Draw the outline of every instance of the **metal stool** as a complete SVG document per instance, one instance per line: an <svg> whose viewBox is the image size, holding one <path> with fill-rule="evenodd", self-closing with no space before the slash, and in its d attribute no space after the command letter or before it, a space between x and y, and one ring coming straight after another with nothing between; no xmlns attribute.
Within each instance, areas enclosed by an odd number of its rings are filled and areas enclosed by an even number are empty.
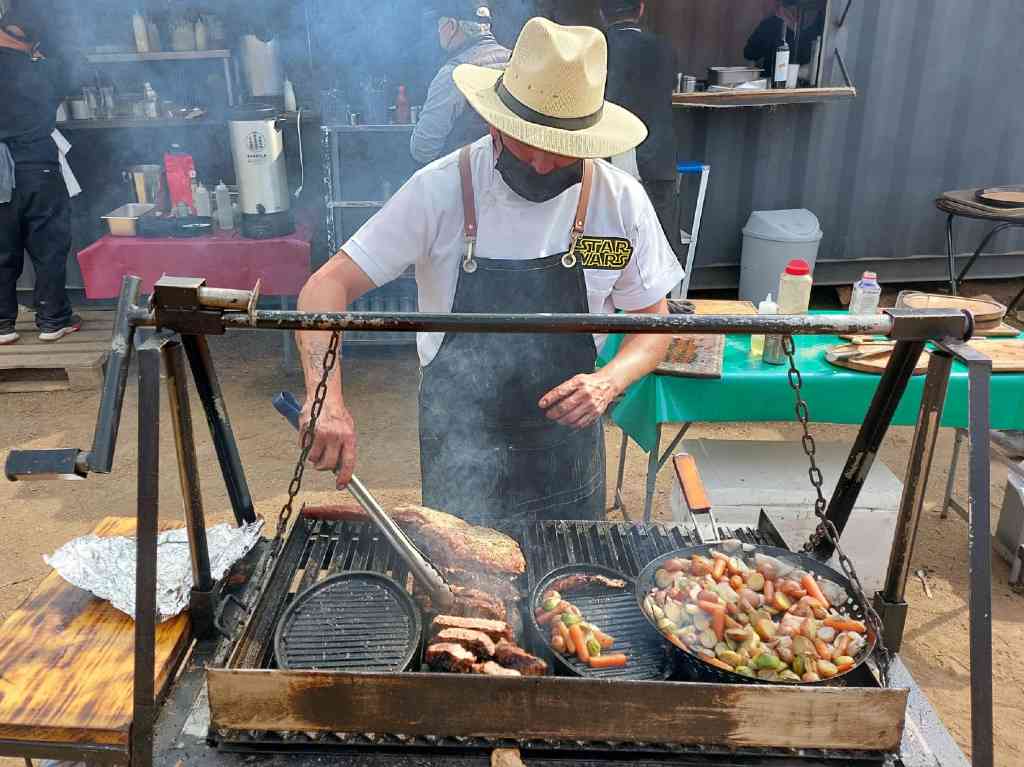
<svg viewBox="0 0 1024 767"><path fill-rule="evenodd" d="M680 234L680 242L687 250L684 279L672 293L672 298L685 299L688 295L706 195L711 170L710 166L700 162L688 161L677 164L676 191L676 221ZM692 229L689 233L682 226L682 202L681 197L683 177L689 175L700 175L698 192L694 210Z"/></svg>

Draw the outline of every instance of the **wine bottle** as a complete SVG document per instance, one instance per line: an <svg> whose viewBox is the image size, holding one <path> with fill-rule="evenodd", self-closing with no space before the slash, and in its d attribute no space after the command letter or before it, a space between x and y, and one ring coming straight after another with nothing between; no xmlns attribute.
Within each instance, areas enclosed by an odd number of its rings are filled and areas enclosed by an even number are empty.
<svg viewBox="0 0 1024 767"><path fill-rule="evenodd" d="M786 37L786 23L782 19L782 36L780 44L775 53L774 71L772 87L776 89L785 89L787 85L789 69L790 55L790 49Z"/></svg>

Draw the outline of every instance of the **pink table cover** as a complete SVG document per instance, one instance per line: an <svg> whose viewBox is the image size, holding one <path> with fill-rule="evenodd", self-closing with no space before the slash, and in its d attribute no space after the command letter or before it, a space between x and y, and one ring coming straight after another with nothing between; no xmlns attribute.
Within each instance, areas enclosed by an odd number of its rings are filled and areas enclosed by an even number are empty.
<svg viewBox="0 0 1024 767"><path fill-rule="evenodd" d="M124 275L136 275L142 279L144 293L151 292L153 283L164 275L183 277L204 277L210 287L241 289L252 289L258 279L262 280L261 295L297 296L310 274L311 228L300 225L292 235L266 240L245 239L237 232L217 232L210 236L193 238L153 238L105 236L77 254L88 299L117 298Z"/></svg>

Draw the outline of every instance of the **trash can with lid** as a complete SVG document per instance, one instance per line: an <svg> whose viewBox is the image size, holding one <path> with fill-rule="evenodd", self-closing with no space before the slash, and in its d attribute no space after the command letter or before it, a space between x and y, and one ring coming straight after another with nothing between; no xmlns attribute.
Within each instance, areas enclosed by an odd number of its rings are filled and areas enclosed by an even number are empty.
<svg viewBox="0 0 1024 767"><path fill-rule="evenodd" d="M823 235L818 219L811 211L804 209L788 210L754 211L743 229L743 239L739 296L741 300L751 301L756 305L770 293L777 293L781 274L790 260L801 259L809 264L813 273L821 239Z"/></svg>

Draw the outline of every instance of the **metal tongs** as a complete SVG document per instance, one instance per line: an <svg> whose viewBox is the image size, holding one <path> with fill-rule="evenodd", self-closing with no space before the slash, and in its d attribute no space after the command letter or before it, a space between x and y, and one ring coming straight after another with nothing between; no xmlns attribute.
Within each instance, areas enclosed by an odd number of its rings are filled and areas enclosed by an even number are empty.
<svg viewBox="0 0 1024 767"><path fill-rule="evenodd" d="M450 608L454 601L454 594L436 567L429 562L406 534L383 509L374 497L354 473L348 485L348 490L374 523L385 539L406 562L415 579L428 591L433 605L440 610ZM298 430L301 406L291 392L281 392L273 398L272 402L276 410Z"/></svg>

